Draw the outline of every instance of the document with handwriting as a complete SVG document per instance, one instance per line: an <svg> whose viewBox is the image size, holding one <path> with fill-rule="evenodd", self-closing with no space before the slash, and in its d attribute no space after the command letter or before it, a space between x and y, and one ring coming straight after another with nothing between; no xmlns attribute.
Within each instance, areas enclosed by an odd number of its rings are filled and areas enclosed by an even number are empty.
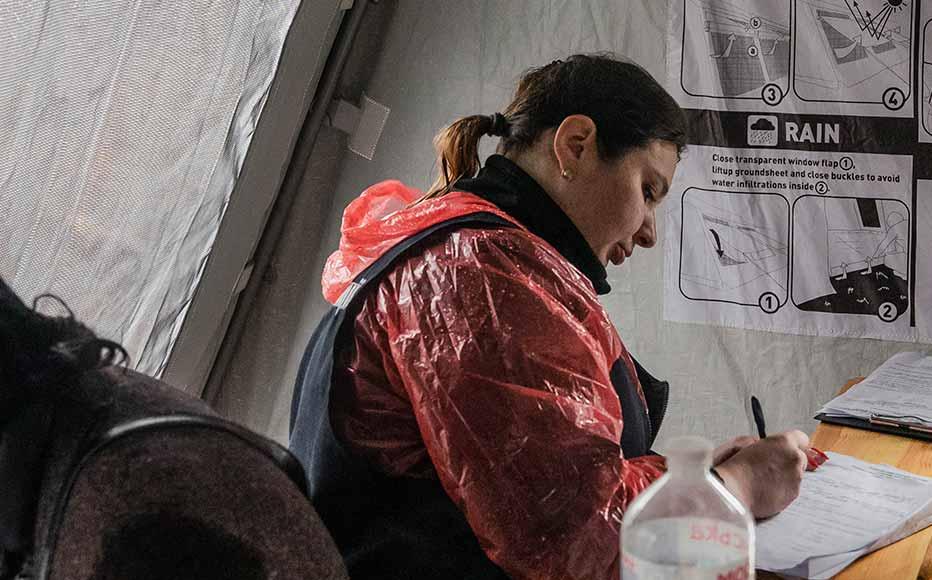
<svg viewBox="0 0 932 580"><path fill-rule="evenodd" d="M932 525L932 479L919 476L885 465L871 464L849 456L828 452L830 459L817 470L805 473L799 497L783 512L757 525L757 568L810 578L827 578L863 555Z"/></svg>

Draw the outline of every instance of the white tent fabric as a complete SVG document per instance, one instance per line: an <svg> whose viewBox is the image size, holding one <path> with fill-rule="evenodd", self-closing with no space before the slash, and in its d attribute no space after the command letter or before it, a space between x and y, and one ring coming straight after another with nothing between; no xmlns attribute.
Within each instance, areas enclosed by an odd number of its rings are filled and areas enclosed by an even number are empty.
<svg viewBox="0 0 932 580"><path fill-rule="evenodd" d="M262 109L298 0L218 2L161 2L154 0L86 0L78 3L52 0L16 0L0 3L0 184L0 224L5 243L0 251L0 274L26 299L48 292L63 298L81 319L90 321L97 332L126 346L138 371L159 374L197 283Z"/></svg>
<svg viewBox="0 0 932 580"><path fill-rule="evenodd" d="M435 0L431 2L399 1L372 81L365 92L392 110L376 155L372 162L352 155L346 159L334 193L336 198L321 252L300 313L302 330L292 350L281 387L288 393L308 336L325 308L318 281L325 256L337 246L341 209L368 185L391 177L424 188L431 184L434 156L430 141L439 129L462 115L490 114L505 107L518 75L529 66L544 64L571 53L610 50L641 63L659 79L665 79L664 58L668 3L654 0L508 0ZM620 269L609 270L614 291L602 301L630 350L655 374L672 382L671 403L658 448L675 435L696 434L716 440L753 432L747 399L752 393L761 397L769 424L774 431L797 427L811 432L815 425L811 415L851 377L867 373L893 353L915 345L876 341L797 336L664 322L662 312L663 250L640 251ZM287 397L277 397L273 413L255 413L273 419L256 426L283 440L287 433ZM484 152L490 153L495 142L483 140Z"/></svg>

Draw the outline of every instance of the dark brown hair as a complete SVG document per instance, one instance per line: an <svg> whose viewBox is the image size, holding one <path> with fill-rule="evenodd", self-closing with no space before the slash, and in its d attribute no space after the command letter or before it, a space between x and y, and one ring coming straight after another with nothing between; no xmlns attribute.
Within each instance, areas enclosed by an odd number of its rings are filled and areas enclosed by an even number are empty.
<svg viewBox="0 0 932 580"><path fill-rule="evenodd" d="M619 59L609 54L580 55L572 56L526 72L520 80L512 102L501 115L474 115L457 120L435 138L440 175L423 200L448 193L458 179L474 176L479 169L478 144L483 135L501 136L498 152L505 154L519 152L531 146L545 130L559 126L566 117L576 114L586 115L595 122L600 156L606 160L617 160L631 149L645 146L655 140L671 142L682 152L686 145L687 125L685 114L676 102L648 72L635 63Z"/></svg>
<svg viewBox="0 0 932 580"><path fill-rule="evenodd" d="M69 310L67 316L46 316L36 311L36 302L29 308L0 277L0 427L22 405L39 397L49 394L49 390L78 377L85 372L111 365L128 358L126 352L119 344L100 338L73 317ZM56 300L67 310L67 306L55 297L46 295L38 297Z"/></svg>

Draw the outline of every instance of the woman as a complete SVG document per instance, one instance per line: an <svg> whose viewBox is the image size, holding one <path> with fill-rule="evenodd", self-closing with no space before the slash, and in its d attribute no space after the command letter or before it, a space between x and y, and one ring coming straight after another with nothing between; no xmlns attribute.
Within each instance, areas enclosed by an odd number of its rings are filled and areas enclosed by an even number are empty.
<svg viewBox="0 0 932 580"><path fill-rule="evenodd" d="M467 117L454 123L437 138L442 176L426 196L395 181L373 186L345 210L341 247L329 260L324 275L324 294L335 306L311 339L299 377L292 415L292 447L307 468L315 504L343 550L352 578L618 578L618 528L626 505L664 471L664 458L648 453L666 402L643 389L650 376L638 369L596 298L607 291L606 264L622 265L637 249L656 245L655 210L667 194L686 136L685 114L652 77L638 66L606 56L578 55L528 72L520 81L513 101L501 115ZM806 435L794 431L758 442L745 438L721 446L715 462L718 476L758 517L776 514L796 496L805 462ZM479 171L478 142L484 134L501 137L497 151Z"/></svg>

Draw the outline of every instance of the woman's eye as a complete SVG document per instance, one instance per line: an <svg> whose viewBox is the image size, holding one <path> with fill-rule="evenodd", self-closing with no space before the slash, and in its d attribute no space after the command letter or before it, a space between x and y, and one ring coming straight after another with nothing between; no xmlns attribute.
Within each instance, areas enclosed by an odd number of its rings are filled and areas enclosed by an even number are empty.
<svg viewBox="0 0 932 580"><path fill-rule="evenodd" d="M643 191L644 191L644 197L646 201L654 201L655 198L652 190L650 187L646 187Z"/></svg>

